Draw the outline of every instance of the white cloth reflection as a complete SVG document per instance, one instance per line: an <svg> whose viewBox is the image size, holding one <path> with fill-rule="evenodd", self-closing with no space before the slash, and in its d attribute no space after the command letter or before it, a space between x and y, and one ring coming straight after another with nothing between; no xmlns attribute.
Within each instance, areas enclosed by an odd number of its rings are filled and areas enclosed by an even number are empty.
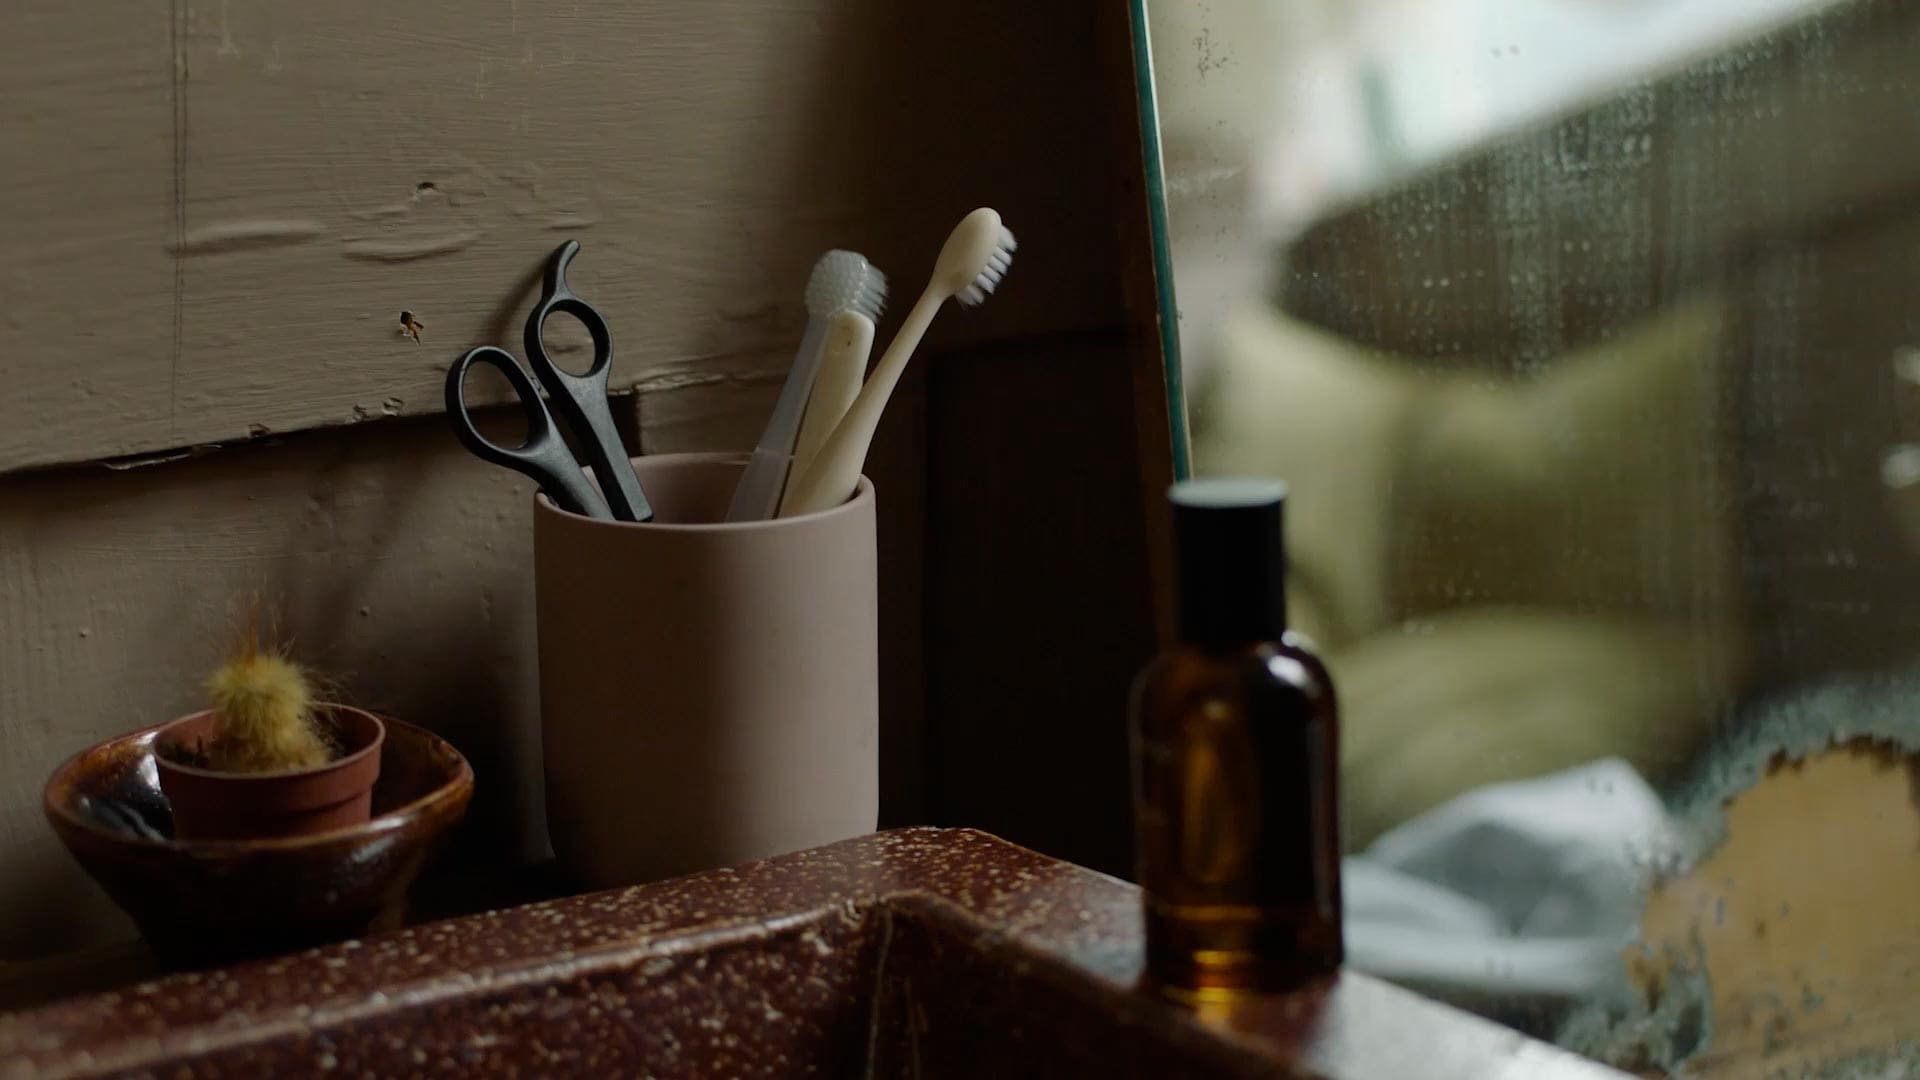
<svg viewBox="0 0 1920 1080"><path fill-rule="evenodd" d="M1366 851L1343 861L1347 952L1349 965L1442 997L1477 999L1517 996L1577 999L1621 984L1623 949L1634 941L1652 870L1684 857L1683 831L1634 768L1619 759L1605 759L1542 778L1489 786L1468 792L1381 835Z"/></svg>

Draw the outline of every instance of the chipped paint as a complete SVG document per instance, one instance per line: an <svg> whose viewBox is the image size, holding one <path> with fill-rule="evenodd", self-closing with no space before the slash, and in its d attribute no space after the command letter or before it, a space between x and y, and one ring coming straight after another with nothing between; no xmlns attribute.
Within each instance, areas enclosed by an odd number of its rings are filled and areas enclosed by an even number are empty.
<svg viewBox="0 0 1920 1080"><path fill-rule="evenodd" d="M342 254L345 258L373 262L405 262L457 253L470 247L481 239L482 233L477 228L414 239L349 239L343 243Z"/></svg>
<svg viewBox="0 0 1920 1080"><path fill-rule="evenodd" d="M240 219L209 224L188 229L170 248L177 255L196 256L297 245L317 238L327 233L327 227L319 221L310 219Z"/></svg>

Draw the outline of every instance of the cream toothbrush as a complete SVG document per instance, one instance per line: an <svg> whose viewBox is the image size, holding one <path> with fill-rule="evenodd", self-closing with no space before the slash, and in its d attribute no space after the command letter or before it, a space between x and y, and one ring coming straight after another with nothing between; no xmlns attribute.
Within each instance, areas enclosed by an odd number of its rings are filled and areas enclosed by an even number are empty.
<svg viewBox="0 0 1920 1080"><path fill-rule="evenodd" d="M822 355L828 321L842 311L858 311L870 319L877 318L886 297L886 277L861 254L833 249L817 259L804 294L809 317L806 331L767 425L734 492L725 520L731 522L761 520L773 517L779 507L794 456L796 440Z"/></svg>
<svg viewBox="0 0 1920 1080"><path fill-rule="evenodd" d="M848 499L855 488L872 439L889 398L910 359L941 305L950 297L969 307L983 302L1007 272L1017 243L995 210L982 207L967 215L950 235L941 249L928 287L918 299L852 405L814 459L795 478L781 507L782 515L794 515L830 508Z"/></svg>
<svg viewBox="0 0 1920 1080"><path fill-rule="evenodd" d="M836 314L829 322L821 361L799 434L790 475L794 479L802 475L860 392L875 334L874 320L859 311L849 310Z"/></svg>

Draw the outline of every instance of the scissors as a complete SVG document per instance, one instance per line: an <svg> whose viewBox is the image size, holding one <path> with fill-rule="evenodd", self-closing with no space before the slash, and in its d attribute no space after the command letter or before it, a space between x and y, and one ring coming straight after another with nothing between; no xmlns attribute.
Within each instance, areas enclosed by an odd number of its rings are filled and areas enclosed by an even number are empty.
<svg viewBox="0 0 1920 1080"><path fill-rule="evenodd" d="M653 513L614 426L607 399L612 348L610 331L604 317L566 286L566 269L581 247L570 239L554 252L545 271L543 296L525 323L523 341L528 363L581 446L599 486L590 485L556 428L546 400L510 352L492 345L471 349L448 369L445 409L458 439L477 457L532 477L561 508L596 519L641 522L652 520ZM502 447L478 433L464 401L464 382L473 364L491 365L507 378L523 408L527 431L523 442L515 448ZM544 344L544 322L557 311L572 315L585 326L594 343L593 363L585 373L576 375L553 363Z"/></svg>

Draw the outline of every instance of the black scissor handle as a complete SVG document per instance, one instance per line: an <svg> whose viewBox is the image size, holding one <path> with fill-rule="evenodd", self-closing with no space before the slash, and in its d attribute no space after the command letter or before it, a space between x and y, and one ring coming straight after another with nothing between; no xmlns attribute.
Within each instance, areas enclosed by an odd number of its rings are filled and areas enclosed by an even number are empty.
<svg viewBox="0 0 1920 1080"><path fill-rule="evenodd" d="M449 367L446 385L446 413L457 437L476 457L532 477L562 509L602 520L613 519L605 502L589 483L556 430L536 386L509 352L491 345L472 349ZM466 376L475 363L494 367L508 380L523 408L527 431L521 446L504 448L481 435L471 419L463 396Z"/></svg>
<svg viewBox="0 0 1920 1080"><path fill-rule="evenodd" d="M604 318L587 302L571 291L566 280L566 270L581 249L578 240L567 240L553 253L545 270L543 294L527 320L524 331L524 348L529 358L539 357L536 373L547 384L549 371L568 384L589 386L604 395L609 379L612 348L610 329ZM593 341L593 356L591 365L586 372L576 375L552 364L544 340L544 326L554 313L565 313L578 319L587 330Z"/></svg>
<svg viewBox="0 0 1920 1080"><path fill-rule="evenodd" d="M572 292L566 281L566 270L581 248L577 240L567 240L552 254L545 274L543 295L528 317L522 338L529 364L572 429L600 485L611 513L616 520L649 521L653 512L636 477L608 407L607 391L610 376L612 345L609 325L596 309ZM593 341L593 361L586 372L575 375L554 364L544 342L544 326L554 313L565 313L581 321Z"/></svg>

